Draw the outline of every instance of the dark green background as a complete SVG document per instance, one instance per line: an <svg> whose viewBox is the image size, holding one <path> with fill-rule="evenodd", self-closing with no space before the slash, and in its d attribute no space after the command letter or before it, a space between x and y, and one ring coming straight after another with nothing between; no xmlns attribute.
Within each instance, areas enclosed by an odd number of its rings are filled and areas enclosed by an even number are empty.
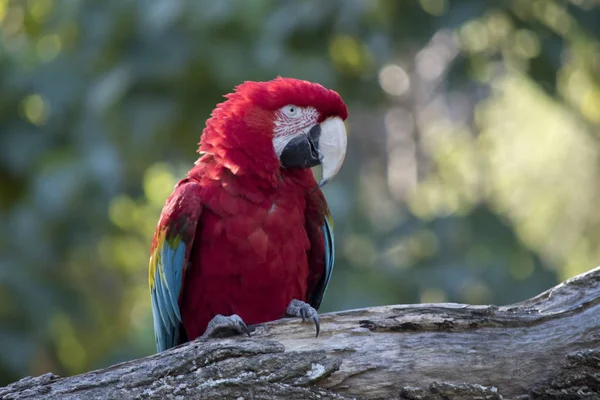
<svg viewBox="0 0 600 400"><path fill-rule="evenodd" d="M527 298L569 277L593 268L600 258L600 186L598 178L600 155L600 13L595 0L461 0L324 0L302 1L248 0L0 0L0 386L26 375L47 372L73 374L152 353L154 348L147 280L148 249L159 212L174 184L192 165L199 136L212 107L243 80L267 80L279 75L313 80L340 92L349 106L349 150L339 176L325 188L336 224L336 268L321 311L395 303L448 301L506 304Z"/></svg>

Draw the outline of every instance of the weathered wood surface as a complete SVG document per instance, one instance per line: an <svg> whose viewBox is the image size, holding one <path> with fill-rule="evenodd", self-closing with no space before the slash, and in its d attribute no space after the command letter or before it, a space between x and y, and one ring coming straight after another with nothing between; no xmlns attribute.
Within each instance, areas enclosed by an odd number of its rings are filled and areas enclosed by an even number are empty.
<svg viewBox="0 0 600 400"><path fill-rule="evenodd" d="M257 326L251 339L240 337L221 339L198 340L163 353L73 377L61 378L51 374L27 378L0 389L1 399L185 399L189 398L276 399L348 399L352 398L445 399L600 399L600 267L564 283L530 300L507 307L442 304L391 306L347 311L323 315L321 335L314 339L314 326L288 319Z"/></svg>

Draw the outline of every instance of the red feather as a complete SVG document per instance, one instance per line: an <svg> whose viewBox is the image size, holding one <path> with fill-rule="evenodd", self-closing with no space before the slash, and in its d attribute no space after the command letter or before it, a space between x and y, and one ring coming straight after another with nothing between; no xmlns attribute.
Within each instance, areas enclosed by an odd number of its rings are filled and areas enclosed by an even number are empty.
<svg viewBox="0 0 600 400"><path fill-rule="evenodd" d="M202 200L207 206L201 216L190 256L191 265L187 271L180 306L183 322L188 338L195 338L203 333L209 321L217 314L229 315L236 312L247 324L254 324L283 317L288 303L293 299L306 300L307 278L309 274L307 253L310 247L305 228L305 196L308 189L317 185L310 171L299 171L293 179L283 179L277 187L263 192L262 202L257 203L243 196L244 183L242 178L238 179L240 195L232 195L217 182L208 179L199 172L195 179L203 187ZM205 168L224 168L216 163Z"/></svg>
<svg viewBox="0 0 600 400"><path fill-rule="evenodd" d="M249 325L282 318L291 299L307 300L324 273L324 243L321 228L328 208L321 191L313 192L317 184L310 170L285 170L281 168L272 144L274 111L288 104L316 107L321 121L332 115L347 118L347 108L338 94L319 85L300 80L279 78L270 82L246 82L236 88L236 92L226 96L227 100L217 106L204 128L199 150L203 154L185 179L199 185L198 198L204 209L199 217L179 302L183 325L189 339L194 339L204 332L209 321L217 314L229 315L236 313Z"/></svg>

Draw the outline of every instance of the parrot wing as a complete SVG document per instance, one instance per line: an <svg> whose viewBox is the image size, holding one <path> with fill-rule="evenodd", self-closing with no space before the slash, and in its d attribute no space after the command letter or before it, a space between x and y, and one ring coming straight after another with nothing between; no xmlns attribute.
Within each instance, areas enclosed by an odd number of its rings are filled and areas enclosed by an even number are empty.
<svg viewBox="0 0 600 400"><path fill-rule="evenodd" d="M163 209L153 240L149 265L149 282L151 295L156 345L159 352L174 346L182 342L180 338L182 322L178 301L181 293L190 252L192 248L197 225L202 209L199 192L200 188L197 183L182 179L176 186L173 193L167 201Z"/></svg>
<svg viewBox="0 0 600 400"><path fill-rule="evenodd" d="M309 253L309 272L307 288L307 299L311 306L318 309L332 275L335 255L334 248L333 222L326 202L322 192L319 190L309 195L307 199L306 222L306 228L311 247Z"/></svg>

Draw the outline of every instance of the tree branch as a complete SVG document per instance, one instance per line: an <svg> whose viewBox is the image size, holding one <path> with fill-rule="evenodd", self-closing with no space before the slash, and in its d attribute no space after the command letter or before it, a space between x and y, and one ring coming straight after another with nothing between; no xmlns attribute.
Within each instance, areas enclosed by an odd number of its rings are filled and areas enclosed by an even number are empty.
<svg viewBox="0 0 600 400"><path fill-rule="evenodd" d="M197 340L162 353L72 377L60 378L52 374L26 378L0 389L1 399L184 399L188 398L315 399L384 398L409 399L551 399L600 398L600 267L553 288L530 300L507 307L437 304L386 306L321 315L322 331L319 338L314 338L314 329L296 320L286 319L257 326L251 339L240 337L224 339Z"/></svg>

